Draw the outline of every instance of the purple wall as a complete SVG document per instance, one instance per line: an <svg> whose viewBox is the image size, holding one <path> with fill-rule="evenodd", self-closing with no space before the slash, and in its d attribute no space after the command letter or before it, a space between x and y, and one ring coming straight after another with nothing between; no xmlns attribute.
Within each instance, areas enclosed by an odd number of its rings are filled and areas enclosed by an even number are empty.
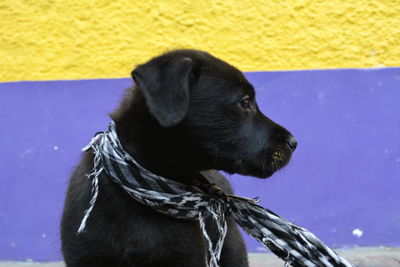
<svg viewBox="0 0 400 267"><path fill-rule="evenodd" d="M385 69L304 71L286 72L258 72L246 74L256 88L259 105L269 117L288 128L300 142L290 165L268 180L258 180L246 177L232 176L231 180L238 194L261 197L261 204L294 222L309 229L332 247L388 245L400 247L400 68ZM29 258L39 261L60 260L58 228L67 180L74 166L79 161L80 150L96 132L104 129L109 121L107 113L113 110L122 96L123 89L131 83L129 79L0 83L0 260L25 260ZM249 251L260 251L258 243L248 239ZM360 229L364 234L358 237L352 233L354 229Z"/></svg>

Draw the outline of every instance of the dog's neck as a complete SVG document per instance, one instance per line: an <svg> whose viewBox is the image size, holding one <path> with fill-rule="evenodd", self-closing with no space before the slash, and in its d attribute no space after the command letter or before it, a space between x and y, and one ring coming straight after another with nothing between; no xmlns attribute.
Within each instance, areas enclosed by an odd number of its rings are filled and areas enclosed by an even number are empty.
<svg viewBox="0 0 400 267"><path fill-rule="evenodd" d="M118 135L125 150L140 164L149 171L166 178L184 183L190 183L190 180L197 176L201 169L196 167L187 156L189 148L187 143L174 147L171 139L178 139L177 132L173 130L161 127L148 111L143 97L140 91L130 88L127 95L124 99L120 106L111 116L115 122ZM182 140L183 144L186 141Z"/></svg>

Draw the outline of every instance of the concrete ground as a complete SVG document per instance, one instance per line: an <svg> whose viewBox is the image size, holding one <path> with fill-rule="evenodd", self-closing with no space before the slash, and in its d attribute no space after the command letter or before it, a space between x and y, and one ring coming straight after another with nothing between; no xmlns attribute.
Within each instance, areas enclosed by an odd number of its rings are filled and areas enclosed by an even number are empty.
<svg viewBox="0 0 400 267"><path fill-rule="evenodd" d="M357 267L400 267L400 248L394 248L382 247L378 248L374 247L375 248L357 248L346 250L337 250L338 253L346 259ZM250 267L284 267L284 262L275 256L271 254L257 253L249 253Z"/></svg>
<svg viewBox="0 0 400 267"><path fill-rule="evenodd" d="M357 248L346 250L337 250L337 252L357 267L400 267L400 248L379 247L379 248L373 247L375 248ZM284 262L272 254L266 253L249 253L250 267L284 267ZM37 263L28 261L26 262L0 262L0 267L20 267L24 266L37 267L62 267L66 266L62 262L52 263Z"/></svg>

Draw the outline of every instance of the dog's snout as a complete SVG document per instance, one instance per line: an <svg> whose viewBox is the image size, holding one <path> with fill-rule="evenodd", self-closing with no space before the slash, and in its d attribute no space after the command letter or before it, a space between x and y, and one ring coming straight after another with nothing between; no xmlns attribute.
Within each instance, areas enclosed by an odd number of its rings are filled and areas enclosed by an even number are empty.
<svg viewBox="0 0 400 267"><path fill-rule="evenodd" d="M287 139L287 144L292 151L296 151L295 150L297 146L297 141L291 134Z"/></svg>

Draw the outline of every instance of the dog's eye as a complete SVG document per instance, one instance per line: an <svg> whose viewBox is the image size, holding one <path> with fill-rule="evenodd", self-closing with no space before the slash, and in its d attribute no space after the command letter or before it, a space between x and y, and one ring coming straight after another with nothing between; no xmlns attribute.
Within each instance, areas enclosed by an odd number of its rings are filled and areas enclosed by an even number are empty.
<svg viewBox="0 0 400 267"><path fill-rule="evenodd" d="M250 100L248 95L246 95L240 102L240 104L241 108L246 109L250 109Z"/></svg>

